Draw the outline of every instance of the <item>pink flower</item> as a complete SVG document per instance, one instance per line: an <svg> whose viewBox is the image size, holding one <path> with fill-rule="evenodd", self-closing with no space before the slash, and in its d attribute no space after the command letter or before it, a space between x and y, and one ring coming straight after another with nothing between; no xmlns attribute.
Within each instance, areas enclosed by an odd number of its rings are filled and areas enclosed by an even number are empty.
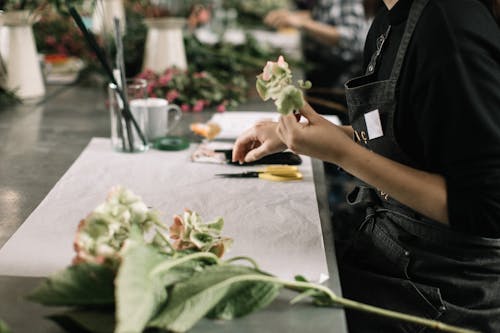
<svg viewBox="0 0 500 333"><path fill-rule="evenodd" d="M216 109L217 112L224 112L226 111L226 107L225 103L221 103L223 104L219 104Z"/></svg>
<svg viewBox="0 0 500 333"><path fill-rule="evenodd" d="M148 83L147 88L147 92L148 96L151 96L152 95L154 90L156 86L157 85L153 82L149 82L151 83Z"/></svg>
<svg viewBox="0 0 500 333"><path fill-rule="evenodd" d="M149 81L152 81L156 79L156 75L152 70L148 69L146 69L146 70L139 74L137 77L141 79L145 79Z"/></svg>
<svg viewBox="0 0 500 333"><path fill-rule="evenodd" d="M173 74L171 73L165 73L165 74L161 76L158 80L158 83L161 85L166 85L172 80Z"/></svg>
<svg viewBox="0 0 500 333"><path fill-rule="evenodd" d="M205 8L201 9L197 16L198 21L200 24L204 24L209 22L211 18L211 12Z"/></svg>
<svg viewBox="0 0 500 333"><path fill-rule="evenodd" d="M280 55L277 62L278 66L282 68L286 68L287 66L287 64L282 55Z"/></svg>
<svg viewBox="0 0 500 333"><path fill-rule="evenodd" d="M284 69L288 67L288 65L284 59L285 58L281 55L280 55L277 62L268 61L265 66L263 70L262 78L265 82L266 81L270 80L274 70L275 66L277 66Z"/></svg>
<svg viewBox="0 0 500 333"><path fill-rule="evenodd" d="M174 67L170 67L165 70L164 75L173 75L171 76L179 74L181 72L178 68Z"/></svg>
<svg viewBox="0 0 500 333"><path fill-rule="evenodd" d="M190 110L190 106L187 104L183 103L181 106L181 110L184 112L189 112Z"/></svg>
<svg viewBox="0 0 500 333"><path fill-rule="evenodd" d="M183 224L183 221L181 217L175 214L173 224L169 228L170 239L177 240L184 236L185 228Z"/></svg>
<svg viewBox="0 0 500 333"><path fill-rule="evenodd" d="M166 99L170 102L172 102L180 96L180 94L178 90L175 89L173 90L168 91L166 95Z"/></svg>
<svg viewBox="0 0 500 333"><path fill-rule="evenodd" d="M50 46L55 45L57 42L56 38L53 36L47 36L45 39L45 43Z"/></svg>
<svg viewBox="0 0 500 333"><path fill-rule="evenodd" d="M197 100L194 106L193 107L193 112L199 112L203 111L205 103L203 100Z"/></svg>

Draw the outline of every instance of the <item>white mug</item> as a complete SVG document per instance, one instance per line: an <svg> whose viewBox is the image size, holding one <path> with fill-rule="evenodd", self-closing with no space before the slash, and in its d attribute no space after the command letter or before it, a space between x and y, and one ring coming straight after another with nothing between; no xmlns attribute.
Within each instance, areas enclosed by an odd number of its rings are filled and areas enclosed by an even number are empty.
<svg viewBox="0 0 500 333"><path fill-rule="evenodd" d="M145 99L131 100L130 107L133 114L147 110L146 137L151 142L160 137L164 137L172 129L177 125L181 117L182 113L181 109L176 104L170 104L166 99L158 98L149 98ZM173 116L170 117L170 112L174 112Z"/></svg>

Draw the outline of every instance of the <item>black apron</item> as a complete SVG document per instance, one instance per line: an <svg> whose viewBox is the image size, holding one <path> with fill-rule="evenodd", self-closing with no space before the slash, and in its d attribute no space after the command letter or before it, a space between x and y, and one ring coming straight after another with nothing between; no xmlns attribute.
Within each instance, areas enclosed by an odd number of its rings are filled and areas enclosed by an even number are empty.
<svg viewBox="0 0 500 333"><path fill-rule="evenodd" d="M344 296L367 303L486 332L500 332L500 240L478 237L455 232L444 225L426 218L413 210L401 204L382 192L365 184L358 186L347 199L354 204L363 204L367 206L367 217L354 231L350 239L336 240L340 277ZM390 32L390 28L377 41L377 50L372 58L365 75L346 82L346 92L351 124L355 132L355 140L368 149L393 160L415 168L422 169L419 163L403 152L394 135L397 83L407 49L416 25L422 12L429 0L414 0L390 78L384 81L375 81L374 74L385 39ZM348 310L347 314L350 332L427 332L432 331L415 325Z"/></svg>

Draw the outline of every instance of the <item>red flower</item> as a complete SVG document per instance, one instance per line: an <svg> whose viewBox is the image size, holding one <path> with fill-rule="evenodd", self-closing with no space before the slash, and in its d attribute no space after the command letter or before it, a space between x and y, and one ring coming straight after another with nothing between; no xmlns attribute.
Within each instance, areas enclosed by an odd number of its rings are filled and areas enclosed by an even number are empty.
<svg viewBox="0 0 500 333"><path fill-rule="evenodd" d="M158 80L158 83L161 85L166 85L171 81L173 76L172 73L165 73L165 74L161 76Z"/></svg>
<svg viewBox="0 0 500 333"><path fill-rule="evenodd" d="M173 90L168 91L166 95L166 99L170 102L172 102L180 96L180 94L178 90L175 89Z"/></svg>
<svg viewBox="0 0 500 333"><path fill-rule="evenodd" d="M156 85L154 82L150 82L149 84L148 82L147 88L147 92L148 96L151 96L152 95Z"/></svg>
<svg viewBox="0 0 500 333"><path fill-rule="evenodd" d="M56 38L53 36L47 36L45 39L45 43L50 46L52 46L56 44L57 42Z"/></svg>
<svg viewBox="0 0 500 333"><path fill-rule="evenodd" d="M226 110L226 104L224 103L222 103L218 105L216 109L217 112L225 112Z"/></svg>
<svg viewBox="0 0 500 333"><path fill-rule="evenodd" d="M190 106L187 104L183 103L181 106L181 110L185 112L189 112L190 110Z"/></svg>
<svg viewBox="0 0 500 333"><path fill-rule="evenodd" d="M193 107L193 112L199 112L203 111L205 103L203 100L197 100L194 106Z"/></svg>

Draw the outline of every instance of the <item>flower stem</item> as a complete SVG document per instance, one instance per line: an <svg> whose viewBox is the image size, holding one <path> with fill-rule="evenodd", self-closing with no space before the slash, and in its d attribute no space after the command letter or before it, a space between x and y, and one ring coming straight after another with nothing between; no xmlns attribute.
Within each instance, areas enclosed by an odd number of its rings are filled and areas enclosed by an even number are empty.
<svg viewBox="0 0 500 333"><path fill-rule="evenodd" d="M156 234L163 239L169 248L172 252L175 252L175 250L170 242L164 234L158 230L156 230Z"/></svg>
<svg viewBox="0 0 500 333"><path fill-rule="evenodd" d="M347 299L336 295L328 288L323 286L307 282L293 281L282 280L278 278L261 275L247 275L242 276L242 280L265 281L280 284L295 291L297 288L314 289L323 292L334 302L344 307L375 314L385 317L396 319L424 326L445 332L458 333L478 333L477 331L450 325L434 320L427 319L394 311L381 308Z"/></svg>
<svg viewBox="0 0 500 333"><path fill-rule="evenodd" d="M218 265L220 262L219 258L215 255L209 252L200 252L184 256L178 259L167 261L157 266L151 271L150 275L154 275L162 273L169 270L173 267L177 266L189 261L199 259L210 259L214 260Z"/></svg>
<svg viewBox="0 0 500 333"><path fill-rule="evenodd" d="M260 269L256 261L249 257L245 256L236 256L225 261L224 263L227 264L235 261L242 260L248 261L253 267L254 269L259 270L261 270Z"/></svg>

